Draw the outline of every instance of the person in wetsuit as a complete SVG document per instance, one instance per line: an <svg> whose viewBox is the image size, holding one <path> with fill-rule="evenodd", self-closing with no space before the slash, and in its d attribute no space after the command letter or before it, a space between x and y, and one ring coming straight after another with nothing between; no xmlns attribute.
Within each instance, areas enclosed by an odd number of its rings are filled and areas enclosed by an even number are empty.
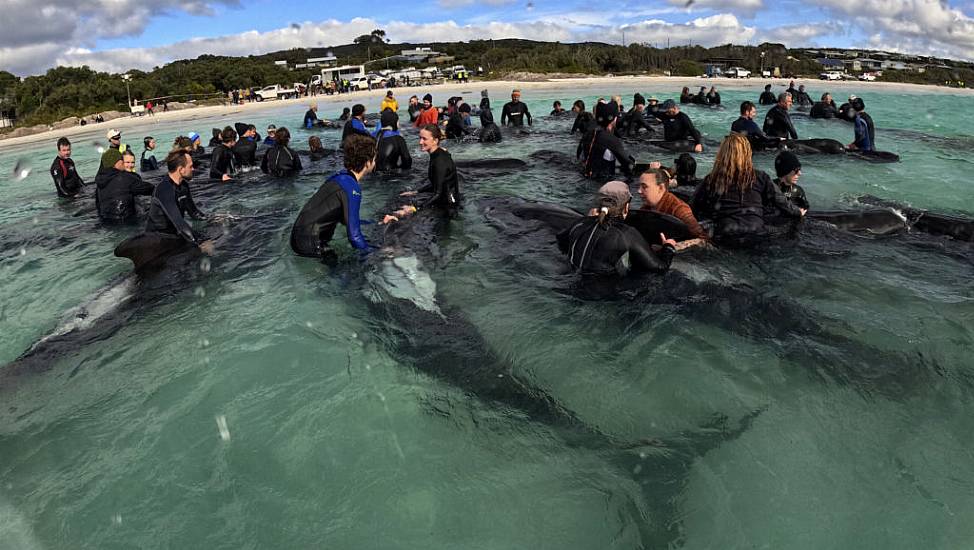
<svg viewBox="0 0 974 550"><path fill-rule="evenodd" d="M627 184L619 181L610 181L599 189L596 203L597 215L585 217L557 235L558 248L567 255L573 270L584 275L607 276L626 275L629 271L663 273L669 269L677 243L661 234L663 246L658 254L654 252L643 236L634 228L626 224L624 220L628 216L632 197Z"/></svg>
<svg viewBox="0 0 974 550"><path fill-rule="evenodd" d="M99 217L104 223L128 223L137 220L138 214L135 197L152 195L154 188L152 184L143 181L141 177L135 172L135 154L130 150L126 150L123 154L123 170L110 169L100 172L96 177L96 206Z"/></svg>
<svg viewBox="0 0 974 550"><path fill-rule="evenodd" d="M757 113L756 107L750 101L746 101L741 104L740 109L741 115L731 126L731 131L743 134L747 136L751 144L753 150L759 150L777 147L784 140L781 138L772 138L766 135L757 124L752 120Z"/></svg>
<svg viewBox="0 0 974 550"><path fill-rule="evenodd" d="M193 174L193 162L189 149L176 149L166 157L167 175L154 189L146 222L146 233L161 233L181 236L186 242L199 246L200 250L208 254L212 252L212 243L204 240L196 234L184 217L189 216L195 219L203 219L203 215L193 202L188 183Z"/></svg>
<svg viewBox="0 0 974 550"><path fill-rule="evenodd" d="M681 104L689 104L693 103L694 97L690 92L689 87L683 87L680 97L679 102Z"/></svg>
<svg viewBox="0 0 974 550"><path fill-rule="evenodd" d="M721 97L715 86L712 86L708 92L706 98L708 104L713 105L721 105Z"/></svg>
<svg viewBox="0 0 974 550"><path fill-rule="evenodd" d="M317 113L318 107L317 103L311 103L308 110L304 115L303 126L306 129L311 129L317 127L324 127L326 123L318 118Z"/></svg>
<svg viewBox="0 0 974 550"><path fill-rule="evenodd" d="M290 135L289 131L286 127L282 127L275 130L275 144L266 151L261 163L261 170L266 174L278 177L294 176L303 169L300 158L294 150L289 147Z"/></svg>
<svg viewBox="0 0 974 550"><path fill-rule="evenodd" d="M465 103L458 101L453 107L452 111L449 115L446 127L446 138L451 139L461 140L466 136L473 133L473 129L465 124L465 111L469 112L469 107L464 110Z"/></svg>
<svg viewBox="0 0 974 550"><path fill-rule="evenodd" d="M400 134L398 125L399 119L398 114L391 110L385 110L381 114L379 127L376 131L377 142L376 147L375 170L380 171L397 170L395 169L409 170L412 166L412 158L405 140Z"/></svg>
<svg viewBox="0 0 974 550"><path fill-rule="evenodd" d="M750 144L745 135L733 133L726 137L719 148L712 171L697 188L691 201L693 211L698 220L709 219L714 223L713 235L716 243L734 246L744 246L754 244L769 235L765 220L776 213L791 218L801 218L806 211L794 205L785 197L767 174L754 169Z"/></svg>
<svg viewBox="0 0 974 550"><path fill-rule="evenodd" d="M221 136L222 130L218 128L212 128L212 135L211 139L208 144L208 147L212 148L218 146L221 142Z"/></svg>
<svg viewBox="0 0 974 550"><path fill-rule="evenodd" d="M147 158L147 155L156 148L156 140L150 136L144 137L144 149L141 155L140 164L140 171L143 172L152 171L158 169L159 165L155 156L150 154Z"/></svg>
<svg viewBox="0 0 974 550"><path fill-rule="evenodd" d="M351 116L344 126L342 137L342 144L350 134L370 135L368 130L365 125L365 115L366 109L364 105L360 104L357 104L352 107Z"/></svg>
<svg viewBox="0 0 974 550"><path fill-rule="evenodd" d="M769 110L766 116L763 127L764 133L773 138L785 138L798 139L798 135L791 120L788 111L793 102L792 97L788 92L779 93L777 104Z"/></svg>
<svg viewBox="0 0 974 550"><path fill-rule="evenodd" d="M500 129L494 121L488 96L487 89L481 92L482 98L480 104L480 114L481 128L478 140L482 143L496 143L502 141L502 135Z"/></svg>
<svg viewBox="0 0 974 550"><path fill-rule="evenodd" d="M292 227L290 238L290 244L293 251L300 256L319 258L326 261L334 260L336 254L329 244L337 226L340 222L345 225L349 242L356 250L365 251L370 247L361 230L360 208L362 197L361 180L375 168L376 142L371 136L353 134L343 142L344 169L329 178L304 205Z"/></svg>
<svg viewBox="0 0 974 550"><path fill-rule="evenodd" d="M869 153L875 151L874 138L874 129L871 118L865 111L864 101L860 98L857 98L851 102L852 111L854 112L854 141L848 145L848 149Z"/></svg>
<svg viewBox="0 0 974 550"><path fill-rule="evenodd" d="M615 132L617 136L622 137L638 135L641 128L651 135L654 131L650 126L645 115L645 98L637 92L634 96L634 102L633 106L626 114L622 116L617 124Z"/></svg>
<svg viewBox="0 0 974 550"><path fill-rule="evenodd" d="M589 131L581 140L576 151L576 157L583 160L582 170L584 175L596 179L604 179L613 177L616 172L616 163L618 162L623 173L628 177L632 177L635 160L629 153L622 142L614 133L618 118L618 105L614 102L596 104L596 118L597 126Z"/></svg>
<svg viewBox="0 0 974 550"><path fill-rule="evenodd" d="M803 107L810 106L814 103L809 95L805 90L805 85L800 85L793 99L796 104Z"/></svg>
<svg viewBox="0 0 974 550"><path fill-rule="evenodd" d="M683 247L701 244L710 237L700 225L694 216L690 207L682 200L668 190L670 177L668 173L661 169L651 168L641 174L639 180L639 194L644 201L641 209L658 212L677 218L687 226L692 239L681 243Z"/></svg>
<svg viewBox="0 0 974 550"><path fill-rule="evenodd" d="M852 108L852 104L858 97L854 95L850 95L848 102L844 103L839 107L838 112L838 116L839 118L848 122L852 122L855 117L854 109Z"/></svg>
<svg viewBox="0 0 974 550"><path fill-rule="evenodd" d="M764 86L764 90L760 96L759 100L759 104L764 106L769 105L774 105L777 101L776 96L771 92L772 84L768 84Z"/></svg>
<svg viewBox="0 0 974 550"><path fill-rule="evenodd" d="M267 128L267 133L262 143L266 146L271 147L275 146L276 140L276 125L270 124Z"/></svg>
<svg viewBox="0 0 974 550"><path fill-rule="evenodd" d="M330 152L324 148L320 136L314 135L309 137L309 159L314 162L326 157Z"/></svg>
<svg viewBox="0 0 974 550"><path fill-rule="evenodd" d="M209 174L210 178L217 180L226 181L231 180L236 171L234 160L233 148L237 140L237 133L232 127L228 126L221 131L220 137L221 142L212 149Z"/></svg>
<svg viewBox="0 0 974 550"><path fill-rule="evenodd" d="M522 127L526 117L528 125L533 125L532 118L530 113L526 104L520 101L521 94L520 90L514 89L511 95L511 101L504 105L502 111L501 126L506 126Z"/></svg>
<svg viewBox="0 0 974 550"><path fill-rule="evenodd" d="M233 147L233 151L237 166L253 166L257 164L256 155L259 140L256 133L256 127L253 125L245 125L246 129Z"/></svg>
<svg viewBox="0 0 974 550"><path fill-rule="evenodd" d="M410 123L415 123L415 122L419 116L421 110L421 106L417 97L418 96L414 95L409 98L408 108L407 109L410 119Z"/></svg>
<svg viewBox="0 0 974 550"><path fill-rule="evenodd" d="M830 93L826 92L821 97L821 101L815 103L812 107L809 113L809 118L820 119L832 119L838 117L839 114L834 102Z"/></svg>
<svg viewBox="0 0 974 550"><path fill-rule="evenodd" d="M707 90L705 86L702 86L697 94L694 95L691 102L694 104L703 105L708 105Z"/></svg>
<svg viewBox="0 0 974 550"><path fill-rule="evenodd" d="M549 116L562 116L568 113L562 106L562 102L556 100L553 103L553 108Z"/></svg>
<svg viewBox="0 0 974 550"><path fill-rule="evenodd" d="M420 145L422 150L430 155L428 174L429 182L418 190L402 192L399 196L412 197L421 194L428 194L412 205L407 205L384 217L383 224L398 220L415 213L420 209L433 209L443 215L452 218L458 215L461 199L458 175L450 152L439 146L444 136L438 125L430 124L420 129Z"/></svg>
<svg viewBox="0 0 974 550"><path fill-rule="evenodd" d="M693 141L694 143L693 152L702 152L703 150L701 135L687 115L681 112L679 106L672 100L667 100L662 104L661 109L663 113L659 114L658 118L662 121L664 129L664 140L668 142Z"/></svg>
<svg viewBox="0 0 974 550"><path fill-rule="evenodd" d="M77 172L74 162L71 158L71 153L72 147L70 141L65 137L60 137L57 142L57 147L58 153L51 165L50 172L53 179L58 196L65 198L73 198L79 195L85 183Z"/></svg>
<svg viewBox="0 0 974 550"><path fill-rule="evenodd" d="M571 111L576 113L576 117L571 130L569 134L573 134L577 131L583 136L597 126L593 114L587 111L583 100L575 100Z"/></svg>
<svg viewBox="0 0 974 550"><path fill-rule="evenodd" d="M810 206L802 187L797 184L801 174L801 164L797 156L790 151L783 151L777 155L775 162L775 170L777 177L774 181L784 196L796 206L802 209L808 210Z"/></svg>

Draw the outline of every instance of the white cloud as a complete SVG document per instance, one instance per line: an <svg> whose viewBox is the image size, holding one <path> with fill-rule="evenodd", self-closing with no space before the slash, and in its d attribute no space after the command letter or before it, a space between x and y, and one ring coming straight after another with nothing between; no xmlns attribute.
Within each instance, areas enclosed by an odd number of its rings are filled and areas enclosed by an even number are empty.
<svg viewBox="0 0 974 550"><path fill-rule="evenodd" d="M764 0L667 0L670 5L684 7L691 11L696 10L728 11L731 12L752 15L764 7Z"/></svg>
<svg viewBox="0 0 974 550"><path fill-rule="evenodd" d="M846 32L844 24L829 21L807 24L787 25L761 31L758 38L758 42L766 42L781 43L791 48L817 45L816 40L821 37L838 35Z"/></svg>

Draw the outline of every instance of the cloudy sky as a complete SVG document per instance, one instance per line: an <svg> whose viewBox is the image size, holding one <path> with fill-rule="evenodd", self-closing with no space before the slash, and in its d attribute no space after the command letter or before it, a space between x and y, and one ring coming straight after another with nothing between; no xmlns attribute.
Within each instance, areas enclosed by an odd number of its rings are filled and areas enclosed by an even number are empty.
<svg viewBox="0 0 974 550"><path fill-rule="evenodd" d="M707 46L726 43L755 44L765 41L783 42L789 46L865 47L970 60L974 59L974 0L574 0L422 0L415 2L361 0L353 2L302 0L68 0L0 0L4 12L0 24L0 68L20 75L39 74L56 65L88 65L99 70L122 72L130 68L150 69L176 59L192 58L205 53L228 55L258 54L289 48L339 45L375 28L385 29L392 42L428 42L510 37L556 41L643 42L656 45L693 43Z"/></svg>

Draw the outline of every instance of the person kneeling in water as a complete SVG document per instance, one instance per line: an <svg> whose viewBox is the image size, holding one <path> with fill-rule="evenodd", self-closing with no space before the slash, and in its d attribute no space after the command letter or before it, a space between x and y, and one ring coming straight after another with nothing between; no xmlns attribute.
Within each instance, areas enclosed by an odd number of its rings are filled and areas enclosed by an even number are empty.
<svg viewBox="0 0 974 550"><path fill-rule="evenodd" d="M677 218L686 225L693 239L680 242L677 248L680 249L704 243L709 236L695 218L690 207L683 201L675 195L668 191L669 175L661 169L651 168L642 173L639 179L639 194L643 200L642 210L654 211Z"/></svg>
<svg viewBox="0 0 974 550"><path fill-rule="evenodd" d="M293 251L301 256L332 260L337 256L329 244L339 223L346 225L348 241L357 250L369 250L369 245L361 231L360 208L363 193L359 182L375 168L376 143L372 137L353 133L346 139L343 146L345 169L330 177L304 205L292 227L290 242Z"/></svg>
<svg viewBox="0 0 974 550"><path fill-rule="evenodd" d="M599 215L587 216L559 234L557 238L560 250L569 256L569 261L575 271L587 275L624 275L631 270L646 272L663 273L669 269L677 243L661 234L663 247L657 256L638 230L625 224L624 220L629 214L632 196L626 183L612 180L599 189L596 206Z"/></svg>
<svg viewBox="0 0 974 550"><path fill-rule="evenodd" d="M806 211L791 203L765 173L754 169L750 144L745 135L733 133L724 139L718 150L712 171L697 189L691 202L693 210L698 219L710 219L714 221L714 240L719 243L734 245L747 245L769 235L766 225L766 217L772 217L779 210L783 216L795 218L803 217Z"/></svg>
<svg viewBox="0 0 974 550"><path fill-rule="evenodd" d="M796 206L802 209L808 210L810 206L802 187L797 184L801 174L802 166L797 156L793 153L789 151L783 151L776 156L775 163L775 170L777 177L774 182L779 188L784 196Z"/></svg>

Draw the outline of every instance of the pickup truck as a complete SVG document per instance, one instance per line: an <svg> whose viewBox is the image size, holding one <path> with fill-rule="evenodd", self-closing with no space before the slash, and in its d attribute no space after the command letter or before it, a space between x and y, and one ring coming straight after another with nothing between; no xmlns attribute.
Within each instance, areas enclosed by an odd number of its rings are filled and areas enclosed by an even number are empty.
<svg viewBox="0 0 974 550"><path fill-rule="evenodd" d="M824 72L819 75L819 79L823 80L833 81L838 80L842 80L843 76L841 72L837 71L830 71L828 72Z"/></svg>
<svg viewBox="0 0 974 550"><path fill-rule="evenodd" d="M297 90L290 88L285 88L279 85L271 85L263 88L255 92L256 101L260 102L266 100L281 99L285 99L298 96Z"/></svg>

